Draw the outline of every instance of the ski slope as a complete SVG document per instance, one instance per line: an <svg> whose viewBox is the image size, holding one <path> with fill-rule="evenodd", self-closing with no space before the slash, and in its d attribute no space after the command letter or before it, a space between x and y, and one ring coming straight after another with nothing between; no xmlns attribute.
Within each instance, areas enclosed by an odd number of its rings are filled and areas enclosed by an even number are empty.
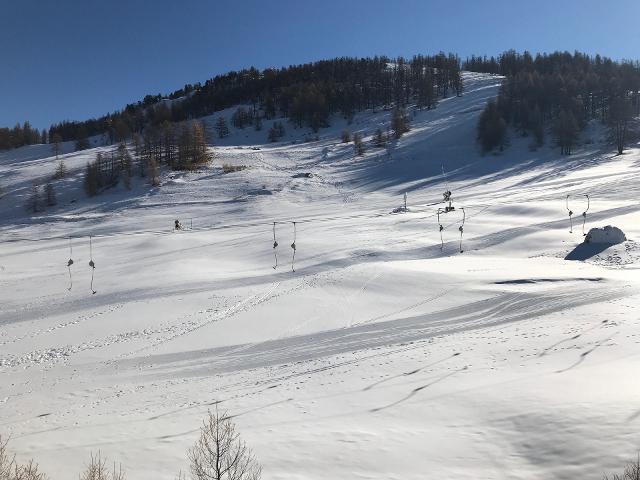
<svg viewBox="0 0 640 480"><path fill-rule="evenodd" d="M389 112L363 113L349 126L339 119L317 134L288 126L282 143L266 144L267 121L262 131L238 130L216 144L213 165L194 173L163 172L162 185L153 189L137 178L130 193L121 186L89 200L82 193L82 169L104 146L77 153L67 144L63 158L70 174L57 185L59 205L33 216L23 209L31 184L49 177L57 165L47 146L33 146L0 154L0 310L0 432L22 459L34 457L53 479L77 475L92 451L123 464L130 479L171 479L188 468L186 449L195 441L203 415L217 405L230 413L263 466L265 479L422 479L426 478L569 479L615 471L640 448L640 249L640 149L636 146L615 157L600 127L590 124L573 156L561 157L550 141L534 152L530 139L512 135L509 148L500 154L480 155L475 140L475 128L482 106L497 93L501 77L466 73L464 96L442 100L434 111L410 111L412 131L385 149L369 148L365 156L354 158L352 145L339 143L344 127L369 137L389 120ZM581 244L584 193L592 198L585 228L615 224L629 240L609 248L599 247L573 261L564 259ZM457 210L445 215L442 247L436 214L445 188L451 189ZM89 234L95 263L94 295L90 294ZM569 194L576 214L571 234L564 198ZM248 166L244 171L223 174L223 163ZM459 253L461 206L465 211L463 253ZM393 214L407 192L409 212ZM278 269L274 269L273 221L276 225ZM296 224L295 273L291 269L294 220ZM175 218L188 229L173 233ZM73 255L71 291L67 261ZM210 132L218 115L206 119Z"/></svg>

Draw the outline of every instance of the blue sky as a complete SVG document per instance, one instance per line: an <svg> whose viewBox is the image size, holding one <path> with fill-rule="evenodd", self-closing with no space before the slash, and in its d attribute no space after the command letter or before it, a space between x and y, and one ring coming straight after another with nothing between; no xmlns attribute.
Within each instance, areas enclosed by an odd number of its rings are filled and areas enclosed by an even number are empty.
<svg viewBox="0 0 640 480"><path fill-rule="evenodd" d="M473 53L494 55L511 48L535 52L574 49L618 58L640 58L640 3L636 0L509 0L458 0L454 2L423 0L259 0L173 0L0 0L0 127L28 120L39 128L64 119L78 120L100 115L141 99L146 94L165 93L226 71L251 66L282 66L338 56L405 55L443 51L457 53L464 57Z"/></svg>

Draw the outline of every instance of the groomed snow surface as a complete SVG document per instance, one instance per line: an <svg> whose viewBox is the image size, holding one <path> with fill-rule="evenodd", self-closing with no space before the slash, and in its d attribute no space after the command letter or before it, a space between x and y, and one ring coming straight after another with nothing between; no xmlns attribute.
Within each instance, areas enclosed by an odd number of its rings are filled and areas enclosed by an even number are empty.
<svg viewBox="0 0 640 480"><path fill-rule="evenodd" d="M153 189L137 178L130 193L121 186L89 200L82 193L82 168L102 147L63 156L70 174L57 183L59 205L32 217L22 209L31 184L49 177L57 165L46 145L0 153L0 241L0 432L22 459L35 458L53 480L77 476L92 451L124 465L130 479L171 479L188 468L186 454L208 409L227 409L264 468L264 479L576 479L616 471L640 449L640 250L634 240L640 236L640 151L636 146L616 157L597 124L588 128L573 156L561 158L551 145L532 151L530 139L514 135L504 153L481 156L474 141L477 118L486 101L497 94L500 77L467 73L464 97L442 100L436 110L411 112L412 131L388 147L354 159L352 146L338 143L345 123L337 120L314 141L315 134L289 127L283 143L265 144L266 131L236 130L216 148L214 164L195 173L163 173L163 186ZM578 199L591 196L586 228L616 225L626 233L626 243L584 251L581 224L571 232L564 199L569 194ZM349 128L369 136L388 123L389 112L359 114ZM451 189L457 209L443 216L443 248L435 212L444 190ZM93 236L96 295L90 294L89 234ZM291 272L293 221L297 221L295 272ZM465 213L463 253L459 253L461 206ZM275 270L272 222L276 220L278 266ZM250 167L223 175L223 163ZM408 212L392 213L408 192ZM66 265L70 254L74 260L71 291ZM188 230L172 233L173 220L179 219Z"/></svg>

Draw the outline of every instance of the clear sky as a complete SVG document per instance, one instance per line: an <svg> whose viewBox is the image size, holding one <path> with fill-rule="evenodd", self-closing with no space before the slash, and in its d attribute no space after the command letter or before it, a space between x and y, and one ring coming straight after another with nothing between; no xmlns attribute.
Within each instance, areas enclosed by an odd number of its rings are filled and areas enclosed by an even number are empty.
<svg viewBox="0 0 640 480"><path fill-rule="evenodd" d="M64 119L81 120L121 108L147 94L166 93L226 71L246 67L281 66L339 56L399 55L410 56L417 53L455 52L464 57L471 54L494 55L511 48L536 52L563 50L599 53L616 58L640 58L640 1L634 0L459 0L453 2L422 0L59 0L0 0L0 126L11 126L26 119L39 128Z"/></svg>

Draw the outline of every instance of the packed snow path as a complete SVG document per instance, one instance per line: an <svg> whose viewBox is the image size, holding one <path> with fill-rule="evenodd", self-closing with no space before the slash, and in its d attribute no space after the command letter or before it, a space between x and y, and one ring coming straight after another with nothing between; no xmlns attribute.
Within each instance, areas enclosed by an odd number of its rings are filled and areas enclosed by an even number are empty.
<svg viewBox="0 0 640 480"><path fill-rule="evenodd" d="M202 417L214 406L228 410L264 467L265 479L375 478L404 479L445 478L571 478L615 470L640 447L640 274L640 174L640 151L634 147L622 156L612 156L599 127L591 125L575 155L561 158L550 145L531 152L528 139L514 137L504 154L480 156L474 141L476 120L484 103L496 93L500 78L467 73L465 96L441 101L437 109L412 113L412 131L386 150L369 150L364 158L353 158L352 146L338 143L343 127L370 135L388 120L389 112L360 114L351 127L337 120L313 142L298 141L313 134L290 129L286 143L263 145L265 132L233 130L210 168L187 174L165 173L162 187L151 190L139 180L131 193L119 188L90 200L82 194L82 168L97 150L63 155L70 173L58 207L31 218L20 208L32 182L56 167L45 145L0 153L0 182L6 195L0 202L0 434L8 436L21 458L34 457L54 479L79 471L92 450L123 463L130 477L170 479L186 467L186 449L193 443ZM629 240L577 261L565 260L584 239L578 227L571 234L565 208L566 194L591 196L587 227L618 225ZM435 212L446 183L467 213L463 254L458 254L458 211L446 215L442 250ZM97 295L90 292L89 233L93 235ZM279 269L273 270L272 221L277 221ZM297 221L296 273L291 272L292 221ZM68 291L69 236L73 236L73 289ZM222 175L221 163L248 165L246 170ZM194 230L171 233L175 217ZM407 191L409 213L389 214L402 203Z"/></svg>

